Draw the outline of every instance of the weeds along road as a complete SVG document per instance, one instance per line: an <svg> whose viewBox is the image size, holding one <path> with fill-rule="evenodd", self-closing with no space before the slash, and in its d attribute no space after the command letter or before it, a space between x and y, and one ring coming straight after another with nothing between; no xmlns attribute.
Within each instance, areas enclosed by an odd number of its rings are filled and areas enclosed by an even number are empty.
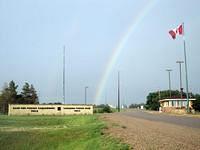
<svg viewBox="0 0 200 150"><path fill-rule="evenodd" d="M175 149L196 150L200 150L200 118L187 117L181 116L174 116L170 115L160 114L149 113L141 111L134 111L130 112L125 112L109 114L103 114L102 119L109 123L108 129L105 132L115 137L120 138L124 142L130 144L133 149Z"/></svg>

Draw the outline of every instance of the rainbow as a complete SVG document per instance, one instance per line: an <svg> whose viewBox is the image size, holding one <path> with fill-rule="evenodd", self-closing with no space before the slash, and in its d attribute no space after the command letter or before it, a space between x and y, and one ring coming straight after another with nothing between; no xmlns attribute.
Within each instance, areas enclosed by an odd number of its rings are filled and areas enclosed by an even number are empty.
<svg viewBox="0 0 200 150"><path fill-rule="evenodd" d="M98 85L95 96L95 103L93 104L99 104L100 101L102 97L102 93L104 92L107 81L109 77L113 70L113 68L121 53L123 49L123 48L129 39L130 37L133 33L139 26L139 25L145 17L152 9L156 4L158 0L149 0L149 1L141 10L131 23L129 27L125 33L120 39L119 37L119 42L115 45L112 51L112 55L110 57L105 69L102 77Z"/></svg>

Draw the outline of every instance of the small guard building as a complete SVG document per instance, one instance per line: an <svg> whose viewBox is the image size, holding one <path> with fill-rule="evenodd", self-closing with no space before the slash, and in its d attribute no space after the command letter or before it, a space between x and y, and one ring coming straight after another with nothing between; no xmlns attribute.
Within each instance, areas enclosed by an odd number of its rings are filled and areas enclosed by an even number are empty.
<svg viewBox="0 0 200 150"><path fill-rule="evenodd" d="M187 99L163 99L159 101L160 103L160 111L165 112L180 113L186 113L187 103ZM190 110L194 109L192 107L193 101L197 100L195 99L189 99L189 106Z"/></svg>
<svg viewBox="0 0 200 150"><path fill-rule="evenodd" d="M93 114L93 105L78 105L74 104L70 105L64 104L65 105L59 104L39 104L9 104L8 115L67 115L84 114Z"/></svg>

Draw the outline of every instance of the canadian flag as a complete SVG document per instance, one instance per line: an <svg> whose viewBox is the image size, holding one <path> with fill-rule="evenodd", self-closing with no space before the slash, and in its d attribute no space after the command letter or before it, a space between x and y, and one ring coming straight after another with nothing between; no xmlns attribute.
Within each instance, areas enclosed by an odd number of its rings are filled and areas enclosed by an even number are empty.
<svg viewBox="0 0 200 150"><path fill-rule="evenodd" d="M172 30L169 31L169 34L173 37L171 38L176 39L176 35L183 35L184 31L183 28L183 24L180 25L176 28Z"/></svg>

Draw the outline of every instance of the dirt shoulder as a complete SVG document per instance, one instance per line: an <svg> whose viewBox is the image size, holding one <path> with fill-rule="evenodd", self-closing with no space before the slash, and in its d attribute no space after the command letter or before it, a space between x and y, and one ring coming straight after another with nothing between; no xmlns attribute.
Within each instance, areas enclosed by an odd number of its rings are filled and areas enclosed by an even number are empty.
<svg viewBox="0 0 200 150"><path fill-rule="evenodd" d="M111 114L106 114L102 115L101 119L105 120L104 121L108 122L108 129L105 130L106 133L114 137L116 137L122 140L122 141L131 145L132 149L145 149L143 150L150 149L176 149L195 150L200 149L200 129L181 126L162 122L151 121L127 116L123 116L125 115L118 113L115 113Z"/></svg>

